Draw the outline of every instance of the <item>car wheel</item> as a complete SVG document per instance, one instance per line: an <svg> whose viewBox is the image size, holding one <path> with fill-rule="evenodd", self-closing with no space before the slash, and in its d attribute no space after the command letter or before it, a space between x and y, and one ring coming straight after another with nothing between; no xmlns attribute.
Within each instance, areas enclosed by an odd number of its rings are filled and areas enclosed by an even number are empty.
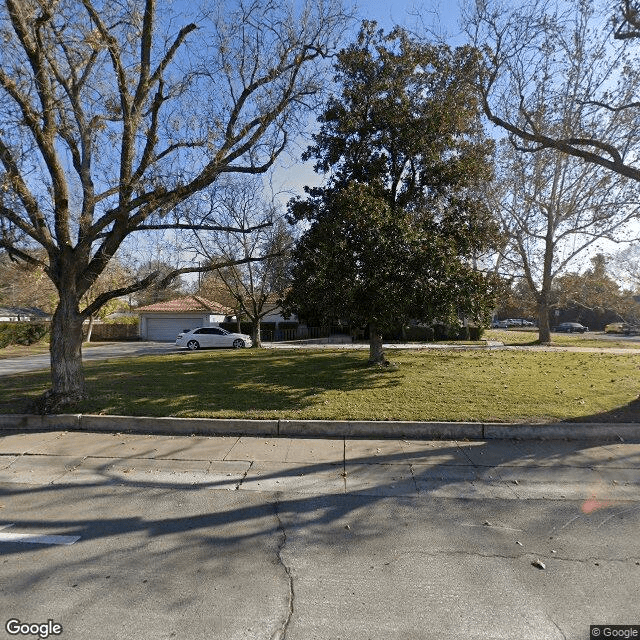
<svg viewBox="0 0 640 640"><path fill-rule="evenodd" d="M187 344L187 348L190 350L198 350L200 347L199 343L195 340L190 340Z"/></svg>
<svg viewBox="0 0 640 640"><path fill-rule="evenodd" d="M237 339L233 341L233 348L237 349L246 347L245 346L245 342L241 339Z"/></svg>

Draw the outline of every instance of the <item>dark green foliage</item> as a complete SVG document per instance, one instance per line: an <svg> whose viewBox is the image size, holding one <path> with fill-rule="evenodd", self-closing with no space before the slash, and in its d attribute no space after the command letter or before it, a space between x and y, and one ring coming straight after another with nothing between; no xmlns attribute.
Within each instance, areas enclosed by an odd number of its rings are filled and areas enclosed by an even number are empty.
<svg viewBox="0 0 640 640"><path fill-rule="evenodd" d="M0 323L0 349L12 344L29 345L38 342L43 339L49 334L49 324L42 323L20 322L9 322L7 323Z"/></svg>
<svg viewBox="0 0 640 640"><path fill-rule="evenodd" d="M484 327L478 326L468 326L469 332L469 339L473 341L477 341L481 340L485 330Z"/></svg>
<svg viewBox="0 0 640 640"><path fill-rule="evenodd" d="M479 195L484 184L491 179L492 143L483 136L477 98L472 84L477 57L475 51L465 47L457 49L417 43L399 28L388 35L375 31L375 24L365 23L357 42L339 54L336 77L342 93L330 100L320 120L322 126L305 158L317 158L316 170L331 173L327 187L307 189L308 197L290 202L290 220L305 220L311 223L294 252L293 283L284 305L302 317L316 317L327 323L336 318L354 326L375 327L370 336L386 334L411 319L456 324L459 313L481 322L492 307L494 282L473 268L473 258L497 239L497 227Z"/></svg>
<svg viewBox="0 0 640 640"><path fill-rule="evenodd" d="M412 326L405 328L405 339L409 342L433 342L435 334L433 327L415 326Z"/></svg>
<svg viewBox="0 0 640 640"><path fill-rule="evenodd" d="M434 337L435 341L447 341L460 339L460 325L457 323L453 324L437 323L434 326Z"/></svg>

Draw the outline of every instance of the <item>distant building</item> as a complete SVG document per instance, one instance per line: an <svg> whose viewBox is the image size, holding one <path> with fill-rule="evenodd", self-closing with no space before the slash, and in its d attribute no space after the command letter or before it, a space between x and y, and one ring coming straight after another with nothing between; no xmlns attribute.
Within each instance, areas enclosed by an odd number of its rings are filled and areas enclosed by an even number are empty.
<svg viewBox="0 0 640 640"><path fill-rule="evenodd" d="M50 315L38 308L1 307L0 308L0 322L23 322L46 321L52 320Z"/></svg>

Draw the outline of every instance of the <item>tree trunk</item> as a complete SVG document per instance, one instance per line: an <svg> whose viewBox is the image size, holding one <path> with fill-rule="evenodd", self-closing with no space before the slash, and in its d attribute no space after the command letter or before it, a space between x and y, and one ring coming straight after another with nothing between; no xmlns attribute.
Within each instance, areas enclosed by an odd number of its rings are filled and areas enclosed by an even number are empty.
<svg viewBox="0 0 640 640"><path fill-rule="evenodd" d="M73 296L61 294L59 303L53 316L51 327L50 349L52 388L43 398L42 410L47 413L54 412L64 404L75 402L85 397L85 383L82 362L82 330L83 318L79 315L78 302Z"/></svg>
<svg viewBox="0 0 640 640"><path fill-rule="evenodd" d="M94 317L92 314L89 318L89 322L88 327L86 341L87 342L89 343L91 339L92 331L94 323Z"/></svg>
<svg viewBox="0 0 640 640"><path fill-rule="evenodd" d="M541 344L547 344L551 342L549 316L549 308L546 301L542 301L538 303L538 306L539 338L538 339Z"/></svg>
<svg viewBox="0 0 640 640"><path fill-rule="evenodd" d="M374 322L369 324L370 351L370 355L368 363L371 365L388 365L384 352L383 347L382 334Z"/></svg>
<svg viewBox="0 0 640 640"><path fill-rule="evenodd" d="M252 342L254 348L262 348L261 337L261 323L259 317L257 320L253 321L252 326Z"/></svg>

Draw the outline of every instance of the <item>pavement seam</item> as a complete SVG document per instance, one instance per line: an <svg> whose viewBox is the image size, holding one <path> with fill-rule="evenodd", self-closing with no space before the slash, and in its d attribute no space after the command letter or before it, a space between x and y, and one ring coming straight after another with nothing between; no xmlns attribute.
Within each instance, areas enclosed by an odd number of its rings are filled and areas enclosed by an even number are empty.
<svg viewBox="0 0 640 640"><path fill-rule="evenodd" d="M475 463L473 459L466 452L460 445L457 441L456 446L459 452L461 452L464 457L468 460L470 465L475 469L479 468L479 465ZM484 424L483 426L483 433L484 431Z"/></svg>
<svg viewBox="0 0 640 640"><path fill-rule="evenodd" d="M273 504L275 518L277 521L277 527L281 534L280 541L279 541L276 554L278 562L283 568L287 577L289 590L288 597L288 602L287 613L280 629L276 629L272 635L270 640L285 640L287 632L294 610L295 593L294 588L293 578L290 567L284 561L282 557L282 552L287 540L286 532L280 516L278 499Z"/></svg>
<svg viewBox="0 0 640 640"><path fill-rule="evenodd" d="M250 461L248 466L235 488L236 491L239 490L242 484L246 478L249 472L253 465L254 461Z"/></svg>
<svg viewBox="0 0 640 640"><path fill-rule="evenodd" d="M416 492L420 493L420 491L414 472L414 468L413 464L409 463L409 468L414 485Z"/></svg>
<svg viewBox="0 0 640 640"><path fill-rule="evenodd" d="M239 442L242 436L237 436L235 441L231 446L229 450L222 458L222 461L227 461L228 456L229 456L235 447Z"/></svg>

